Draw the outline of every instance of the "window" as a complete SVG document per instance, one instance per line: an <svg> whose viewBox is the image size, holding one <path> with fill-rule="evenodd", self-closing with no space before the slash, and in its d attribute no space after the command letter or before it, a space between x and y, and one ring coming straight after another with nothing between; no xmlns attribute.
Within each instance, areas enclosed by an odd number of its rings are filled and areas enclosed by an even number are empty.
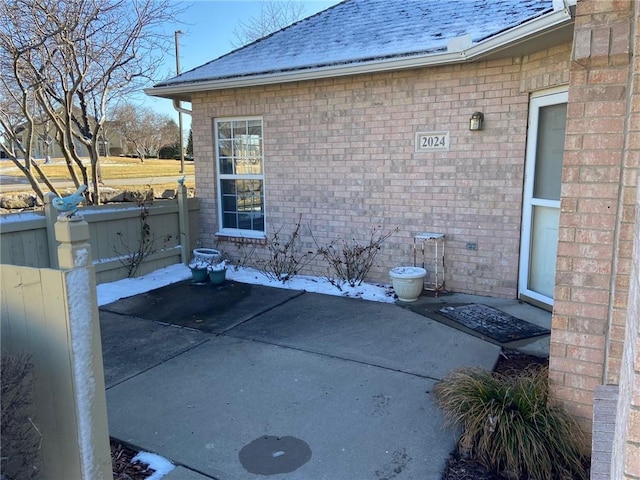
<svg viewBox="0 0 640 480"><path fill-rule="evenodd" d="M264 236L265 228L263 150L262 121L259 117L245 119L217 119L215 123L216 157L218 178L220 234L244 236Z"/></svg>

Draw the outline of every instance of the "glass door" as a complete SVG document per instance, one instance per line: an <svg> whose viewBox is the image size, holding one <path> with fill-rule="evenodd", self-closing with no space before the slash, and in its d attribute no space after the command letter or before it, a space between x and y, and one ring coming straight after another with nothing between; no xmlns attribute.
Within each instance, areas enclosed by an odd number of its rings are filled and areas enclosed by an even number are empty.
<svg viewBox="0 0 640 480"><path fill-rule="evenodd" d="M519 284L519 297L551 308L553 302L560 208L560 199L562 180L562 165L564 148L567 102L567 91L531 98L530 105L525 174Z"/></svg>

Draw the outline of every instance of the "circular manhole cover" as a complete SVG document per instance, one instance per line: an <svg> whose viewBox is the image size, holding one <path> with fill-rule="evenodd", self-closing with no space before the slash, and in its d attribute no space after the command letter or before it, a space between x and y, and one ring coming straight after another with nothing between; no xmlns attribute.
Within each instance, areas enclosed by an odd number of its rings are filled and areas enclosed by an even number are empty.
<svg viewBox="0 0 640 480"><path fill-rule="evenodd" d="M261 475L269 475L292 472L309 461L312 455L311 449L307 443L297 438L290 436L279 437L275 436L262 436L243 447L239 453L239 459L242 465L248 472Z"/></svg>

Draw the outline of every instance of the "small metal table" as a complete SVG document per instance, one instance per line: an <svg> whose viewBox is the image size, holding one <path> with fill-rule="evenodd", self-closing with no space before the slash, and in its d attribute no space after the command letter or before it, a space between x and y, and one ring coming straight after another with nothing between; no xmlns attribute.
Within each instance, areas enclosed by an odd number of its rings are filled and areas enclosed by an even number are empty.
<svg viewBox="0 0 640 480"><path fill-rule="evenodd" d="M414 243L413 247L414 259L414 266L418 266L418 249L420 249L422 257L421 267L427 269L427 280L425 282L425 289L435 292L436 296L439 292L444 290L445 284L445 250L444 248L445 234L441 233L424 232L414 236ZM432 272L430 272L425 263L431 263Z"/></svg>

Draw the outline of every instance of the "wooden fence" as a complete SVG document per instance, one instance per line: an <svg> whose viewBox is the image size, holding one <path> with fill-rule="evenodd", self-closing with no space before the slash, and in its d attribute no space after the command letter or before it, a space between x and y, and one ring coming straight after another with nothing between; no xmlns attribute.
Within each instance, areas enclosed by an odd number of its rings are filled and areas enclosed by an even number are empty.
<svg viewBox="0 0 640 480"><path fill-rule="evenodd" d="M39 478L53 479L103 480L112 479L103 367L95 283L95 270L91 261L87 224L79 218L68 221L59 221L55 228L60 244L60 270L3 265L1 271L0 323L2 355L28 355L33 366L34 379L30 412L31 423L41 437L37 458L29 458L30 465L38 464ZM31 478L27 471L24 478ZM13 437L9 441L20 441Z"/></svg>
<svg viewBox="0 0 640 480"><path fill-rule="evenodd" d="M147 225L151 243L149 250L138 270L138 276L179 262L187 263L196 244L198 228L198 202L196 198L187 198L185 186L180 186L176 200L156 200L149 204L146 211L134 204L113 204L80 208L79 213L89 225L91 252L96 273L97 283L104 283L126 278L133 256L139 253L143 228ZM44 212L35 212L0 215L0 263L39 268L58 268L57 243L54 233L54 225L58 213L47 198Z"/></svg>

